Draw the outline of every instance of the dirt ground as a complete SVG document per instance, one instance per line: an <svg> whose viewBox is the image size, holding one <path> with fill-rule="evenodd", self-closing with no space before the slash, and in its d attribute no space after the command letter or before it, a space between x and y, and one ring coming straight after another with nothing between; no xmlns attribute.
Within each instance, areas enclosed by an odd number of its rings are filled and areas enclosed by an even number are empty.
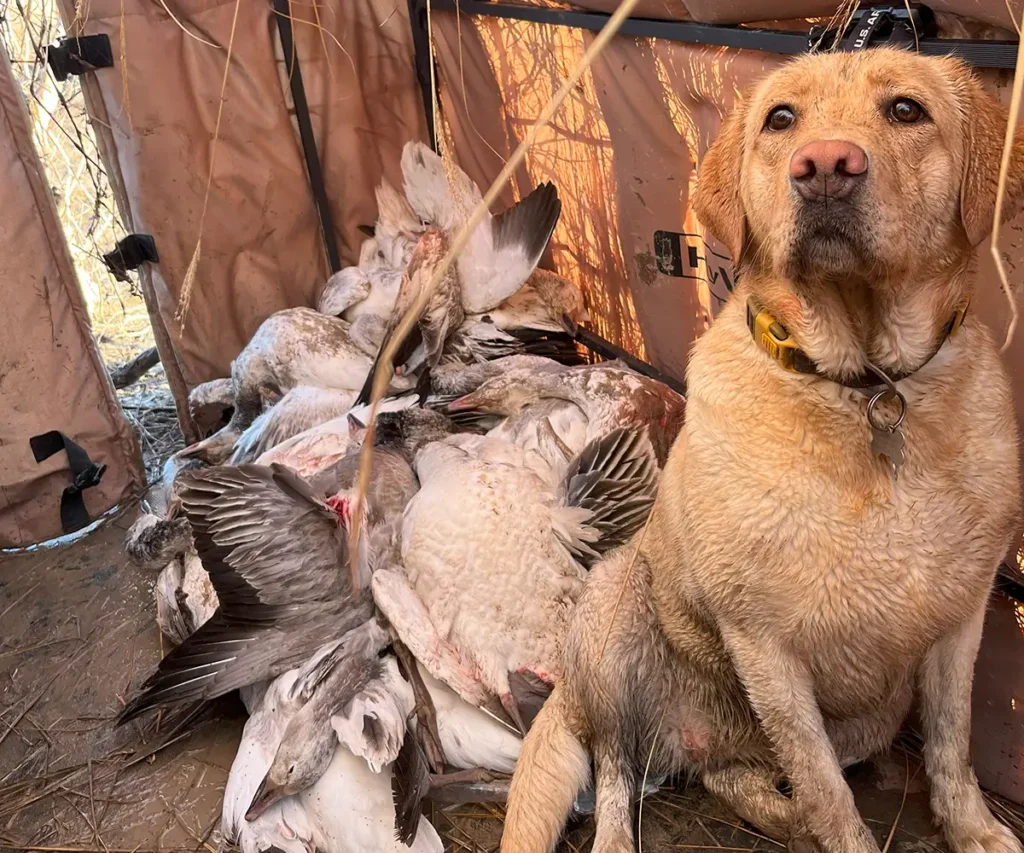
<svg viewBox="0 0 1024 853"><path fill-rule="evenodd" d="M0 844L23 850L57 846L101 850L197 850L219 825L220 798L245 717L243 707L235 699L216 704L199 719L180 726L170 717L116 728L111 724L129 687L143 678L160 659L161 640L153 614L152 575L126 562L121 543L136 511L128 510L82 540L58 550L0 556L0 768Z"/></svg>
<svg viewBox="0 0 1024 853"><path fill-rule="evenodd" d="M244 720L242 704L233 698L218 702L190 721L170 714L117 728L111 724L125 696L156 664L163 648L154 618L152 587L156 576L127 563L120 545L136 511L129 509L80 541L62 548L0 558L0 849L41 853L183 851L217 851L221 796ZM896 748L891 755L853 773L851 779L861 810L883 845L892 832L890 850L923 853L945 849L930 819L923 774L913 753ZM695 787L665 790L643 802L642 819L643 851L710 850L720 853L779 848L740 823ZM433 819L451 851L496 851L502 816L501 806L474 805L433 809ZM573 825L562 848L567 851L588 851L594 831L589 818Z"/></svg>

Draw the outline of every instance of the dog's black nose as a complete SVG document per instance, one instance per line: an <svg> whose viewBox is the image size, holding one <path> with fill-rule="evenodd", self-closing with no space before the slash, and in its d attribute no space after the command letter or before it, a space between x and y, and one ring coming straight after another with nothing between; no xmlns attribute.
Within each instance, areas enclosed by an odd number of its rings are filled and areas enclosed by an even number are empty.
<svg viewBox="0 0 1024 853"><path fill-rule="evenodd" d="M794 153L790 162L791 182L803 198L810 200L821 200L826 198L841 199L850 195L856 187L866 179L868 168L868 160L866 152L854 143L841 140L823 140L806 143Z"/></svg>

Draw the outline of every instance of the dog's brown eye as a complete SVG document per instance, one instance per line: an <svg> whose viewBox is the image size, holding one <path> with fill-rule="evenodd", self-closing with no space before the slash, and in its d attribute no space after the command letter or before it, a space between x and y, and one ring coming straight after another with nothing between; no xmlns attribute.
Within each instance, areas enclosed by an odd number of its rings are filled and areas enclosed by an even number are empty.
<svg viewBox="0 0 1024 853"><path fill-rule="evenodd" d="M907 98L899 98L892 102L889 111L890 115L893 119L902 123L914 123L920 121L925 115L924 108L914 100Z"/></svg>
<svg viewBox="0 0 1024 853"><path fill-rule="evenodd" d="M771 111L768 115L765 124L766 128L773 131L780 131L788 129L795 121L795 115L791 108L787 106L778 106Z"/></svg>

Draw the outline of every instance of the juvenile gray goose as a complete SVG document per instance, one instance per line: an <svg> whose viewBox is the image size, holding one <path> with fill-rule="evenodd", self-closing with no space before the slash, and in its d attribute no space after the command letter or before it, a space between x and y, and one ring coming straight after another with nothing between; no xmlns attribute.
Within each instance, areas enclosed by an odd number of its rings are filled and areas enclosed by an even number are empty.
<svg viewBox="0 0 1024 853"><path fill-rule="evenodd" d="M288 701L296 709L287 723L273 759L253 797L246 813L246 820L254 820L282 797L298 794L314 785L328 768L339 742L331 725L331 716L345 710L370 682L382 679L383 669L378 655L390 642L387 632L375 619L371 619L320 651L315 658L305 665L288 695Z"/></svg>
<svg viewBox="0 0 1024 853"><path fill-rule="evenodd" d="M167 657L120 714L119 721L129 720L148 708L201 699L207 700L275 676L308 660L316 650L370 619L373 612L369 589L351 589L347 542L353 488L358 470L358 454L353 452L307 481L279 464L212 468L186 475L181 494L182 504L193 531L197 551L221 602L213 617ZM416 409L378 415L378 436L374 449L374 475L367 493L359 562L361 572L367 576L377 551L395 548L395 523L418 487L409 460L422 444L450 434L455 426L439 412Z"/></svg>
<svg viewBox="0 0 1024 853"><path fill-rule="evenodd" d="M570 452L579 452L583 444L624 425L648 429L659 464L663 466L670 449L683 424L685 413L685 399L667 386L627 368L619 362L608 362L557 371L543 371L511 364L506 370L500 361L493 368L497 373L474 390L449 404L446 410L452 413L481 412L503 416L509 420L495 429L498 437L528 436L531 426L542 422L537 416L542 413ZM511 438L522 446L522 441Z"/></svg>
<svg viewBox="0 0 1024 853"><path fill-rule="evenodd" d="M361 853L366 850L387 853L441 853L443 845L426 818L420 819L416 843L406 848L395 838L395 816L389 771L373 772L365 760L335 742L333 757L324 772L311 787L295 795L281 797L253 818L246 819L256 792L282 745L291 721L300 708L295 699L306 689L302 683L320 666L320 653L300 669L292 669L269 684L263 696L250 707L250 720L246 723L224 792L222 832L227 843L239 846L243 853Z"/></svg>
<svg viewBox="0 0 1024 853"><path fill-rule="evenodd" d="M373 603L366 590L353 591L347 565L346 532L332 501L319 498L304 481L283 466L214 467L183 476L181 498L184 512L191 525L196 548L219 598L218 612L180 646L167 655L118 717L121 723L151 708L213 698L275 676L308 660L317 649L372 618Z"/></svg>

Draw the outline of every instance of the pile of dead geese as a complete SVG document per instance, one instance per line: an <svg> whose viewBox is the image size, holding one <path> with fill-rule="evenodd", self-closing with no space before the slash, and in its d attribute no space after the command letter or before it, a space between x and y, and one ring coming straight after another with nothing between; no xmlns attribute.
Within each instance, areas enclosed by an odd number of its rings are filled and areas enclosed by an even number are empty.
<svg viewBox="0 0 1024 853"><path fill-rule="evenodd" d="M403 193L384 182L377 190L378 219L361 249L360 261L329 279L316 308L284 310L267 318L232 365L231 377L196 387L190 398L193 415L210 436L172 457L125 543L132 560L156 572L156 619L173 647L122 710L122 721L169 705L199 704L238 690L250 715L224 792L223 840L251 851L441 851L441 839L423 815L423 800L459 785L466 796L499 796L518 757L522 738L558 678L566 624L590 566L641 528L652 506L660 469L683 420L684 400L669 388L616 362L586 363L571 332L584 315L582 295L569 281L537 267L561 213L556 187L544 183L513 207L481 223L398 349L389 394L379 405L372 442L372 474L362 503L355 500L360 448L367 433L369 391L378 356L482 195L475 184L420 143L408 143L402 154Z"/></svg>

